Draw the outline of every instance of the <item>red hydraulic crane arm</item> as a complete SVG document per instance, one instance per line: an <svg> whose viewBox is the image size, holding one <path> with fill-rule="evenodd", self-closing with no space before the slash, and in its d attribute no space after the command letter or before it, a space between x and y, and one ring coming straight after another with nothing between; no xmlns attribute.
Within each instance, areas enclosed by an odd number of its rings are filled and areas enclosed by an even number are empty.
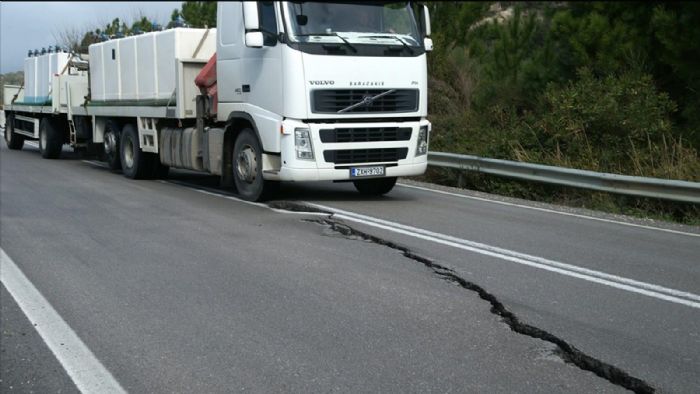
<svg viewBox="0 0 700 394"><path fill-rule="evenodd" d="M214 54L199 73L195 79L195 85L199 87L202 94L211 97L211 114L216 114L218 107L217 77L216 72L216 54Z"/></svg>

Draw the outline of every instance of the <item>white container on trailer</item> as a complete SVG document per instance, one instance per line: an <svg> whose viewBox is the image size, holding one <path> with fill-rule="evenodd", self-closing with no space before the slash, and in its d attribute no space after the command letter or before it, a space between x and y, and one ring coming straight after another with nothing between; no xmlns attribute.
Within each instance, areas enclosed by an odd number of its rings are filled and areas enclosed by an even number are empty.
<svg viewBox="0 0 700 394"><path fill-rule="evenodd" d="M206 29L178 28L156 33L155 37L156 51L156 70L158 86L157 90L156 99L170 99L174 92L176 84L176 68L177 60L190 59L209 60L214 54L216 50L216 29L212 29L207 33ZM201 42L201 47L197 50Z"/></svg>
<svg viewBox="0 0 700 394"><path fill-rule="evenodd" d="M25 89L25 103L43 104L50 100L52 91L51 84L53 76L62 72L69 60L69 53L49 53L39 56L26 58L24 67Z"/></svg>
<svg viewBox="0 0 700 394"><path fill-rule="evenodd" d="M135 100L152 102L157 101L165 105L169 100L173 105L177 83L177 65L180 60L192 59L207 60L216 52L216 29L208 29L176 28L158 32L145 33L141 35L94 44L89 47L91 96L93 101L130 101Z"/></svg>
<svg viewBox="0 0 700 394"><path fill-rule="evenodd" d="M29 57L25 58L24 65L24 98L23 102L33 103L36 96L37 80L37 57ZM21 100L17 100L18 102Z"/></svg>
<svg viewBox="0 0 700 394"><path fill-rule="evenodd" d="M102 44L103 46L102 53L104 76L104 100L121 100L121 81L119 61L120 57L118 40L111 40Z"/></svg>
<svg viewBox="0 0 700 394"><path fill-rule="evenodd" d="M65 67L68 64L69 54L61 52L59 53L49 53L35 57L36 61L36 84L33 103L43 104L50 100L51 100L51 80L55 74L59 74Z"/></svg>
<svg viewBox="0 0 700 394"><path fill-rule="evenodd" d="M47 97L49 92L49 87L50 82L49 75L49 66L50 62L48 53L37 57L36 70L37 75L36 80L36 93L34 99L34 103L42 103L47 101Z"/></svg>
<svg viewBox="0 0 700 394"><path fill-rule="evenodd" d="M55 53L49 54L49 73L48 77L50 83L53 76L62 72L66 66L70 57L69 53L59 52Z"/></svg>
<svg viewBox="0 0 700 394"><path fill-rule="evenodd" d="M24 102L24 98L25 92L24 88L18 85L3 85L3 105L6 106L12 105L12 101L16 96L15 102L20 102L18 103ZM1 112L5 111L0 111Z"/></svg>
<svg viewBox="0 0 700 394"><path fill-rule="evenodd" d="M156 50L155 42L156 34L145 34L137 36L136 49L136 59L138 66L137 71L137 76L138 98L154 98L157 94Z"/></svg>
<svg viewBox="0 0 700 394"><path fill-rule="evenodd" d="M104 62L102 61L103 55L102 56L104 45L96 45L94 44L89 46L88 51L88 55L90 60L89 64L90 84L90 95L93 100L105 100L105 81Z"/></svg>
<svg viewBox="0 0 700 394"><path fill-rule="evenodd" d="M125 100L135 100L139 98L138 89L138 76L139 70L137 67L137 36L134 36L121 39L115 41L118 45L119 62L117 62L119 67L119 75L121 80L120 89L120 99Z"/></svg>

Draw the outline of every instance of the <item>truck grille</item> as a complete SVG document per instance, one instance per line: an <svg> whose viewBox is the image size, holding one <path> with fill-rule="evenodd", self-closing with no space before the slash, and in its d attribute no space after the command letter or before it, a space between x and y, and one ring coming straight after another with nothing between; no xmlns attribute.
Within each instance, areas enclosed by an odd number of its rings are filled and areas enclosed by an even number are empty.
<svg viewBox="0 0 700 394"><path fill-rule="evenodd" d="M393 162L406 158L408 152L408 148L381 148L377 149L364 149L342 150L328 150L324 151L324 158L326 162L339 164Z"/></svg>
<svg viewBox="0 0 700 394"><path fill-rule="evenodd" d="M359 89L337 90L324 90L312 90L312 112L317 113L336 113L362 101L368 97L373 97L392 89ZM418 101L419 91L416 89L395 89L394 91L365 104L343 112L348 114L359 113L390 113L413 112L418 111Z"/></svg>
<svg viewBox="0 0 700 394"><path fill-rule="evenodd" d="M369 142L392 141L408 141L411 137L412 128L384 127L378 127L374 128L350 128L320 129L320 140L325 143Z"/></svg>

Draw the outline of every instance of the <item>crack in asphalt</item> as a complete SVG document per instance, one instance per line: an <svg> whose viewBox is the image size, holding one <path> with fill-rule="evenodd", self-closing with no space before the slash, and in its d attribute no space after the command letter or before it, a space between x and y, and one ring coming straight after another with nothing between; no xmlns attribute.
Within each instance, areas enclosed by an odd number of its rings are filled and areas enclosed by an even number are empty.
<svg viewBox="0 0 700 394"><path fill-rule="evenodd" d="M361 231L333 218L334 214L317 208L294 202L284 201L275 201L268 204L271 208L296 212L322 213L329 216L324 219L303 219L303 221L322 225L347 238L354 240L360 239L393 249L402 253L404 257L420 263L432 270L434 274L445 280L457 284L465 289L476 293L481 299L486 301L491 305L490 312L500 317L505 324L514 332L551 343L557 346L556 354L565 362L572 364L581 369L591 372L615 385L619 386L637 393L652 393L656 392L655 388L641 379L632 376L620 368L597 359L583 352L564 340L544 330L522 322L514 313L510 311L499 301L497 297L476 283L467 280L458 275L455 271L417 254L406 247L398 244Z"/></svg>

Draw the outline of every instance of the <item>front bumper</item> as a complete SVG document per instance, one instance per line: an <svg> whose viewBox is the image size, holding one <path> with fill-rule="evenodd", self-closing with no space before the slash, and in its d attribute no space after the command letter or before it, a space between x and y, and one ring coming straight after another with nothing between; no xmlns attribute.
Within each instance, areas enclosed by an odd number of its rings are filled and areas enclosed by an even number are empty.
<svg viewBox="0 0 700 394"><path fill-rule="evenodd" d="M386 165L385 177L414 176L423 174L427 167L427 155L416 156L416 150L420 126L427 126L430 133L430 123L425 119L410 121L405 121L390 119L386 121L367 123L307 123L288 119L283 122L283 134L281 140L280 172L265 172L265 179L285 181L318 181L351 180L349 167L357 167L381 165ZM410 139L403 141L341 142L321 142L320 131L330 129L375 128L390 127L411 128L411 134ZM377 162L340 163L328 162L324 157L324 151L331 150L355 150L376 149L380 148L394 149L407 148L407 153L405 157L395 161ZM314 155L314 160L297 160L294 142L294 132L295 128L308 128L311 137Z"/></svg>
<svg viewBox="0 0 700 394"><path fill-rule="evenodd" d="M345 180L351 179L349 169L300 169L296 168L282 167L279 180L288 181L322 181ZM426 171L427 166L427 162L416 164L405 164L386 168L385 177L415 176L420 175Z"/></svg>

